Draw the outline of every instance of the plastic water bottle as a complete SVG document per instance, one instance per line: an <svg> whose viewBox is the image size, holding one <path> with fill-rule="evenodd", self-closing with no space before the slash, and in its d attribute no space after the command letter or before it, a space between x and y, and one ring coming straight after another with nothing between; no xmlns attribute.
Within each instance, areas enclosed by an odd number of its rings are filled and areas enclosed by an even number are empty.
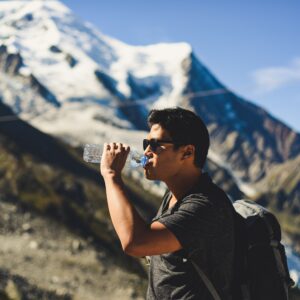
<svg viewBox="0 0 300 300"><path fill-rule="evenodd" d="M96 144L86 144L84 147L83 158L86 162L93 163L100 163L101 161L102 147L103 149L102 145ZM129 158L129 166L133 168L139 167L140 166L144 167L147 163L148 161L148 157L143 155L140 155L138 152L131 150L128 156ZM128 157L127 160L126 165L128 165L127 163L128 161Z"/></svg>

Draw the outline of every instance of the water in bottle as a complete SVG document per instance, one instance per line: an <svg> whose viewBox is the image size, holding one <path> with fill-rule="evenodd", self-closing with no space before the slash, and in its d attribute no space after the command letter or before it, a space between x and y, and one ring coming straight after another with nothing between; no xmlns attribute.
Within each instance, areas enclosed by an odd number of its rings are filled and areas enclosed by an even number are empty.
<svg viewBox="0 0 300 300"><path fill-rule="evenodd" d="M101 161L102 150L102 146L97 144L86 144L84 147L83 158L86 162L93 163L100 163ZM139 154L138 152L131 150L128 156L127 161L129 161L130 167L134 168L140 166L144 167L147 163L148 161L148 157Z"/></svg>

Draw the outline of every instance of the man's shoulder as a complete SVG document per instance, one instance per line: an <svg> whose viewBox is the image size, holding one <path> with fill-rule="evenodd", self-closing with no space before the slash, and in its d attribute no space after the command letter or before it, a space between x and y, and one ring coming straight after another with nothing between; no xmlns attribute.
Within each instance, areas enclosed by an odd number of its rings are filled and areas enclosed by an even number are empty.
<svg viewBox="0 0 300 300"><path fill-rule="evenodd" d="M227 195L223 190L213 183L211 183L209 187L200 190L196 192L191 193L185 196L180 205L179 209L191 211L193 215L209 217L215 219L217 218L220 222L222 220L226 223L229 219L233 219L233 213L234 209L231 201Z"/></svg>
<svg viewBox="0 0 300 300"><path fill-rule="evenodd" d="M210 201L210 197L206 193L200 192L196 192L198 193L192 193L185 196L180 203L182 206L193 205L201 207L212 207L213 205L214 204Z"/></svg>
<svg viewBox="0 0 300 300"><path fill-rule="evenodd" d="M231 201L230 200L227 195L220 187L213 183L211 183L208 187L197 190L199 191L194 191L188 194L183 198L182 203L193 203L198 205L211 207L218 206L222 204L226 204L230 203L232 205Z"/></svg>

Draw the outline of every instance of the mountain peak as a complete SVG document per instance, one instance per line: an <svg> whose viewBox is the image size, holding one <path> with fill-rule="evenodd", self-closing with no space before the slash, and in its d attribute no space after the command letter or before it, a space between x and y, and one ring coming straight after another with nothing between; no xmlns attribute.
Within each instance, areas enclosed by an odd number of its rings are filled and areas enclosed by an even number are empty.
<svg viewBox="0 0 300 300"><path fill-rule="evenodd" d="M0 9L2 13L0 20L0 46L3 45L9 54L13 53L20 56L23 73L32 74L50 91L57 95L58 102L63 102L72 99L106 99L110 97L111 90L107 91L107 85L94 74L106 73L111 82L117 82L114 91L124 99L142 97L157 100L162 95L167 95L174 99L174 103L184 87L185 75L182 71L183 62L192 55L192 47L186 43L162 43L144 46L132 46L103 34L91 24L84 22L75 16L63 3L56 1L15 1L0 3ZM142 83L143 91L131 88ZM152 91L146 94L145 91Z"/></svg>
<svg viewBox="0 0 300 300"><path fill-rule="evenodd" d="M19 13L17 14L23 13L28 11L32 11L31 12L44 10L50 12L55 12L55 14L59 13L70 13L71 11L70 9L61 2L57 0L53 0L49 1L45 0L25 0L21 1L6 1L0 2L0 7L2 14L6 12L13 13Z"/></svg>
<svg viewBox="0 0 300 300"><path fill-rule="evenodd" d="M160 55L158 56L170 55L170 51L172 51L171 55L174 54L185 58L191 55L192 53L192 48L190 44L185 42L176 42L174 43L160 43L143 46L132 46L137 50L139 51L144 50L142 51L156 52L155 54Z"/></svg>

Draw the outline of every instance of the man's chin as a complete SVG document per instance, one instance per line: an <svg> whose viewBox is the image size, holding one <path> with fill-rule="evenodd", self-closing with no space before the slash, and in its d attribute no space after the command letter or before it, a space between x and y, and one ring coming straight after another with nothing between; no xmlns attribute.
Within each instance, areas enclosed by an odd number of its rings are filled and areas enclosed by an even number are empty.
<svg viewBox="0 0 300 300"><path fill-rule="evenodd" d="M146 179L151 180L157 180L154 175L149 172L149 170L145 169L144 171L144 175Z"/></svg>

